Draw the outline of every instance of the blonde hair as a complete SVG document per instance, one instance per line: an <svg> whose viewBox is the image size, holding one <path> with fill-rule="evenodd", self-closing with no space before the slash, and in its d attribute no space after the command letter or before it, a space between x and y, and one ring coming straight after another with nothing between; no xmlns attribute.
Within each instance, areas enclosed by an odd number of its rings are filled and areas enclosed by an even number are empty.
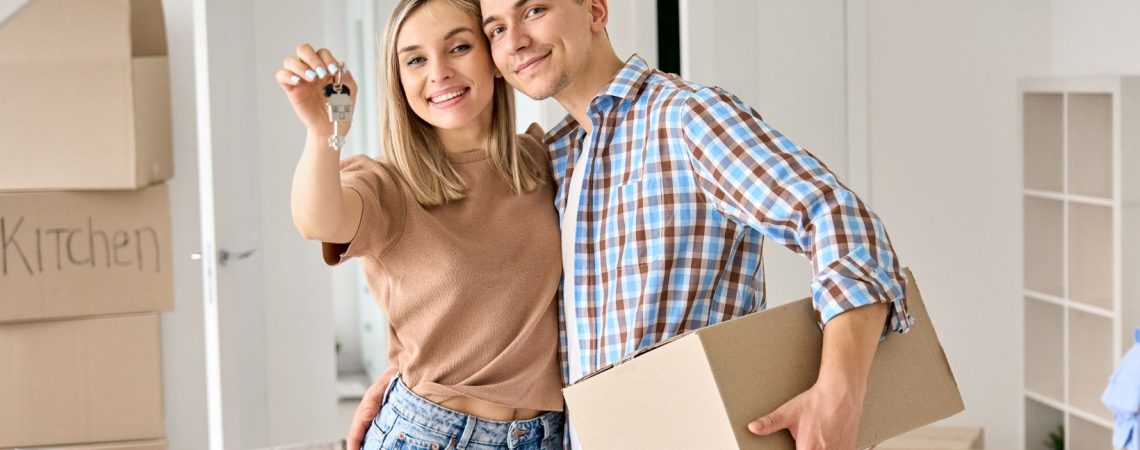
<svg viewBox="0 0 1140 450"><path fill-rule="evenodd" d="M481 14L477 0L401 0L388 20L379 60L385 65L378 72L382 92L379 99L381 136L383 147L383 162L396 169L409 185L417 201L424 206L435 206L465 198L465 183L447 159L446 153L433 127L413 112L402 88L397 56L396 41L405 20L420 7L432 1L446 1L469 13L479 21ZM495 77L491 126L487 146L491 164L499 175L519 194L532 191L544 182L541 167L535 156L518 145L515 133L514 91L502 77Z"/></svg>

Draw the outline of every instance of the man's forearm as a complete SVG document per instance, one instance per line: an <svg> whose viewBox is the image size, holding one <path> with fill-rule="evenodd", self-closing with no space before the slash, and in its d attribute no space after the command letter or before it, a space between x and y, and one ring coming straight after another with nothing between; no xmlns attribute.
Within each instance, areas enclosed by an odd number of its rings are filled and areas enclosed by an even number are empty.
<svg viewBox="0 0 1140 450"><path fill-rule="evenodd" d="M857 308L839 315L827 323L824 332L820 372L816 383L820 388L850 397L861 405L866 389L867 379L887 315L889 306L886 302Z"/></svg>

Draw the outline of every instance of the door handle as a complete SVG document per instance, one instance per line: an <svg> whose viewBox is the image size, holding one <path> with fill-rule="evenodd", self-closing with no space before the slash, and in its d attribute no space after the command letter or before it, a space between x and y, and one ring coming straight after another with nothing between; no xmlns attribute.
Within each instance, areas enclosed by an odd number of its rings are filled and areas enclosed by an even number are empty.
<svg viewBox="0 0 1140 450"><path fill-rule="evenodd" d="M226 249L221 249L218 253L218 261L219 265L224 266L231 261L237 261L247 259L253 256L257 251L256 249L252 249L241 252L233 252ZM190 257L194 261L201 260L202 255L199 251L191 254Z"/></svg>

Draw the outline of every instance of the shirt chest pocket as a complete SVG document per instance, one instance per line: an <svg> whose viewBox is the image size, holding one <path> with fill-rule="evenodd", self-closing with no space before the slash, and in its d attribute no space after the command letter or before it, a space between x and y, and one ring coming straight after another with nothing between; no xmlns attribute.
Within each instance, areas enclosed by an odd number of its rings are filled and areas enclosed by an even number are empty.
<svg viewBox="0 0 1140 450"><path fill-rule="evenodd" d="M639 183L645 176L651 154L644 145L637 145L617 144L610 147L615 150L605 155L602 169L606 176L610 178L615 186L623 187Z"/></svg>
<svg viewBox="0 0 1140 450"><path fill-rule="evenodd" d="M605 228L609 234L603 242L614 246L619 260L618 267L645 265L662 259L667 232L673 219L671 210L663 201L662 193L654 187L653 176L647 176L637 181L618 186L611 197L609 224Z"/></svg>

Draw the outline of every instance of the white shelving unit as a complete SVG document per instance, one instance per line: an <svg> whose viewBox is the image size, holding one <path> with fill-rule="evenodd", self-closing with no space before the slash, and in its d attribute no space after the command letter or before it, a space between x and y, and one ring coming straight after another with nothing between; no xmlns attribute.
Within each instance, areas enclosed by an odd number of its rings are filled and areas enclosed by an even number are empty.
<svg viewBox="0 0 1140 450"><path fill-rule="evenodd" d="M1023 164L1025 429L1026 450L1043 450L1049 434L1061 426L1065 427L1065 449L1111 449L1112 414L1099 400L1116 363L1131 346L1132 330L1140 325L1140 112L1140 77L1112 77L1024 78L1020 84Z"/></svg>

